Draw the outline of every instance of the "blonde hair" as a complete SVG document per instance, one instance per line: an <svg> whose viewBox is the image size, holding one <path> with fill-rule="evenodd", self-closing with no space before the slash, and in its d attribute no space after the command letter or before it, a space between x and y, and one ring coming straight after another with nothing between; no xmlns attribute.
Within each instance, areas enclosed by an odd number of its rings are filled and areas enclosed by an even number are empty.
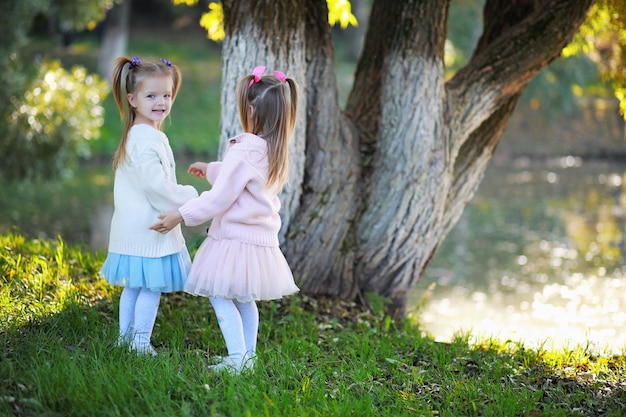
<svg viewBox="0 0 626 417"><path fill-rule="evenodd" d="M135 121L136 115L135 109L130 106L126 95L135 93L139 85L145 78L152 77L171 77L173 82L172 101L173 102L179 90L182 80L180 72L177 66L162 58L160 62L142 62L140 59L123 56L116 59L113 73L112 88L115 101L121 117L124 122L124 127L120 142L114 156L113 163L114 170L126 159L126 146L128 134ZM123 84L122 79L123 70L127 63L130 65ZM121 91L125 85L125 94Z"/></svg>
<svg viewBox="0 0 626 417"><path fill-rule="evenodd" d="M252 74L241 78L237 85L237 92L240 122L245 132L254 134L264 138L268 146L269 173L268 178L268 186L275 185L279 190L288 182L289 172L288 156L289 152L289 143L294 131L297 113L298 99L298 84L291 78L280 79L274 75L263 75L257 82Z"/></svg>

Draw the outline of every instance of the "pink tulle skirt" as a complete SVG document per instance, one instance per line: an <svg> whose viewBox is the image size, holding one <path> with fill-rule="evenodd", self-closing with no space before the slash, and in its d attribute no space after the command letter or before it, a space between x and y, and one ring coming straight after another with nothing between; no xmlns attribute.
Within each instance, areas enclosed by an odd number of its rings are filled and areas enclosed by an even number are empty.
<svg viewBox="0 0 626 417"><path fill-rule="evenodd" d="M220 296L227 299L235 299L241 302L278 299L299 291L287 262L279 247L270 247L238 242L233 240L224 239L218 240L209 235L198 249L184 287L184 291L190 294L211 297L216 297Z"/></svg>

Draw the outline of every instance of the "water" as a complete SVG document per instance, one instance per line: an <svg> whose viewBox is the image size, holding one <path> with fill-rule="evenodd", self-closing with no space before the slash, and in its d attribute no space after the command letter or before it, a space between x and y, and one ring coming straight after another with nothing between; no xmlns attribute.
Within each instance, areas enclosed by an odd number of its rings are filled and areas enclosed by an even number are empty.
<svg viewBox="0 0 626 417"><path fill-rule="evenodd" d="M411 295L413 305L424 303L418 314L424 329L438 340L449 341L454 335L471 333L473 338L494 337L503 340L521 341L528 347L573 348L580 344L594 351L620 353L626 346L626 271L624 265L624 212L626 205L624 188L626 165L595 161L587 162L571 156L540 162L521 159L514 161L493 161L474 199L466 208L460 221L444 242L433 263Z"/></svg>

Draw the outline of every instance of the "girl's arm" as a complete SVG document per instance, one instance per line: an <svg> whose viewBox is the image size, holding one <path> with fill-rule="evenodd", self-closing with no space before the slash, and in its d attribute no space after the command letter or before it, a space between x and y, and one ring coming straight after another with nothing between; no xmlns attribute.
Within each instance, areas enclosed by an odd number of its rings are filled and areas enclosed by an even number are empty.
<svg viewBox="0 0 626 417"><path fill-rule="evenodd" d="M163 165L165 162L154 147L147 146L142 149L134 149L129 154L130 161L134 168L134 174L139 185L144 191L151 205L161 212L173 210L193 198L199 196L197 191L192 185L184 185L178 184L174 178L169 178L166 174L166 169Z"/></svg>
<svg viewBox="0 0 626 417"><path fill-rule="evenodd" d="M203 162L195 162L189 166L188 171L191 174L199 178L206 178L209 184L214 184L219 172L221 166L221 162L214 162L209 163Z"/></svg>
<svg viewBox="0 0 626 417"><path fill-rule="evenodd" d="M149 230L154 230L158 232L163 234L167 233L175 227L182 222L183 219L179 211L175 210L159 215L158 217L160 221L150 226Z"/></svg>
<svg viewBox="0 0 626 417"><path fill-rule="evenodd" d="M188 171L191 174L201 178L206 177L209 184L214 184L219 174L222 162L213 162L209 163L201 162L195 162L189 166ZM178 210L174 210L162 214L157 217L161 220L151 226L150 229L162 233L167 233L184 220L181 214Z"/></svg>
<svg viewBox="0 0 626 417"><path fill-rule="evenodd" d="M219 173L222 163L223 162L215 161L217 162L212 162L207 165L206 170L206 178L209 183L209 184L213 185L215 182Z"/></svg>
<svg viewBox="0 0 626 417"><path fill-rule="evenodd" d="M193 226L201 224L209 220L226 211L237 200L239 196L250 181L258 177L258 174L252 168L247 161L245 151L232 148L227 153L224 160L219 168L219 172L211 189L200 194L200 196L189 201L180 207L178 209L186 225Z"/></svg>
<svg viewBox="0 0 626 417"><path fill-rule="evenodd" d="M246 161L245 152L238 152L230 149L222 164L215 182L210 190L202 193L196 198L191 199L177 210L170 211L159 215L159 221L153 224L150 229L162 233L166 233L183 221L189 226L199 225L226 211L237 199L248 183L258 176Z"/></svg>
<svg viewBox="0 0 626 417"><path fill-rule="evenodd" d="M204 178L206 175L207 166L208 164L204 162L194 162L194 163L190 165L187 172L199 178Z"/></svg>

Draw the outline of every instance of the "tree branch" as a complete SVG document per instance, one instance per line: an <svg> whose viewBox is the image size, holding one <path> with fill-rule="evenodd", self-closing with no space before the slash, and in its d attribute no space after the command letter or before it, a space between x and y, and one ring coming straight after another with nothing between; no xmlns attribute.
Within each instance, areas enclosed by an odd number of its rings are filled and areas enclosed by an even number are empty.
<svg viewBox="0 0 626 417"><path fill-rule="evenodd" d="M574 2L567 0L546 0L536 7L538 3L532 0L518 0L513 2L504 0L491 0L485 6L485 32L469 64L458 72L446 85L449 95L451 114L451 126L458 130L450 135L456 142L451 144L451 157L456 158L460 149L473 131L477 128L513 96L521 92L529 80L556 58L573 37L584 20L593 0L582 0ZM494 12L504 10L504 16Z"/></svg>

